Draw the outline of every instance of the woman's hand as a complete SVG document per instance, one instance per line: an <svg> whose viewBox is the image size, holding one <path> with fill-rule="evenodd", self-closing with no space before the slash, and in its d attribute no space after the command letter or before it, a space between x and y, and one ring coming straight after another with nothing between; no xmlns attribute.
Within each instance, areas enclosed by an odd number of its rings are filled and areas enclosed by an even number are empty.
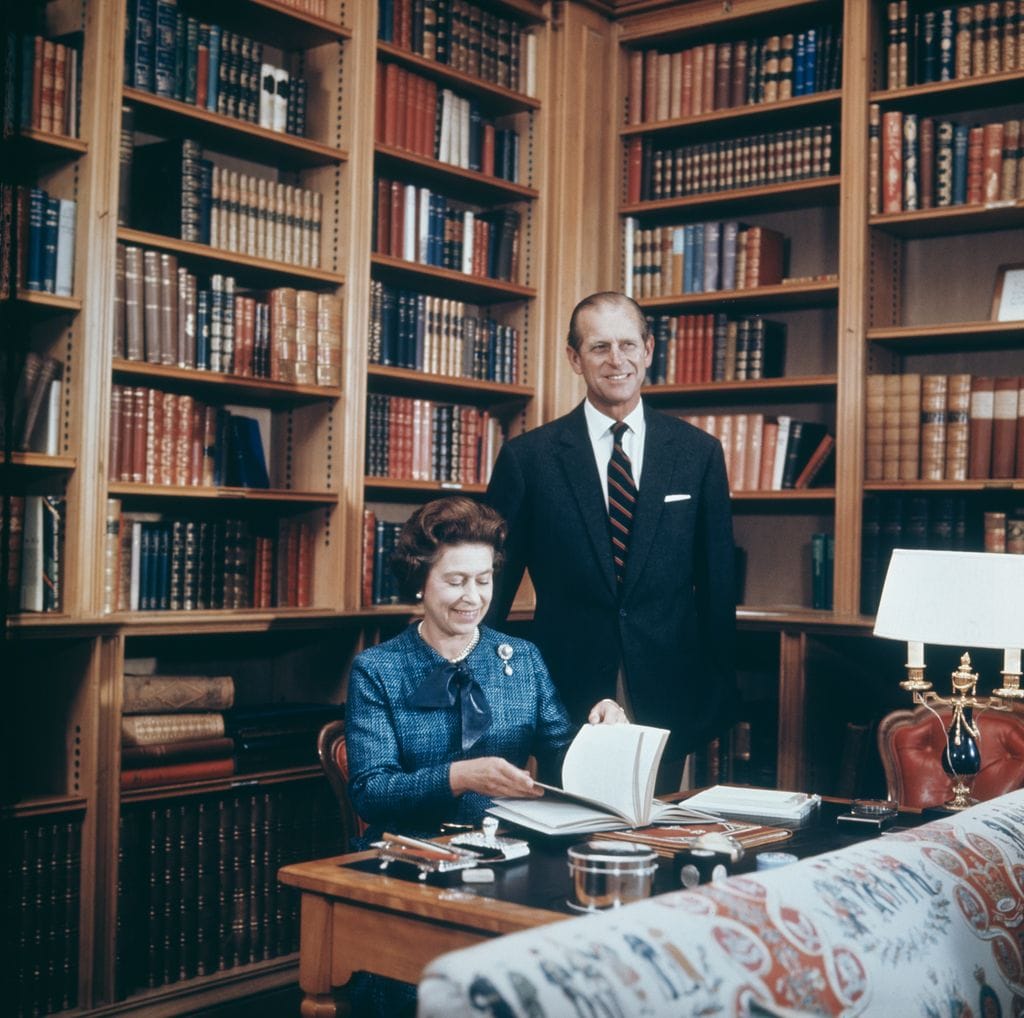
<svg viewBox="0 0 1024 1018"><path fill-rule="evenodd" d="M616 702L610 699L601 699L591 710L588 716L588 724L624 724L629 722L624 709Z"/></svg>
<svg viewBox="0 0 1024 1018"><path fill-rule="evenodd" d="M453 795L457 797L469 790L489 797L534 798L543 796L543 789L536 786L528 772L517 767L501 757L484 757L453 762L449 770L449 780Z"/></svg>

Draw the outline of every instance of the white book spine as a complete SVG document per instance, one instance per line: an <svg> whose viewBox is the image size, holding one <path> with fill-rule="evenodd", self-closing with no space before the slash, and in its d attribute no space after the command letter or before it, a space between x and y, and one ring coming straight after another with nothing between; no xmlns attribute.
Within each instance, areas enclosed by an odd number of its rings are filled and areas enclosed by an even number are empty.
<svg viewBox="0 0 1024 1018"><path fill-rule="evenodd" d="M475 214L470 210L466 210L463 214L463 238L461 271L468 275L472 273Z"/></svg>
<svg viewBox="0 0 1024 1018"><path fill-rule="evenodd" d="M626 217L624 222L623 241L624 246L623 253L623 290L625 295L632 298L634 294L634 242L636 226L636 221L634 217Z"/></svg>
<svg viewBox="0 0 1024 1018"><path fill-rule="evenodd" d="M129 607L131 611L139 611L140 587L140 576L142 531L143 523L137 520L132 522L131 556L130 569L130 588Z"/></svg>
<svg viewBox="0 0 1024 1018"><path fill-rule="evenodd" d="M417 230L416 239L416 260L421 264L429 264L428 252L430 233L431 205L431 191L427 188L421 187L417 198L418 214L416 226Z"/></svg>
<svg viewBox="0 0 1024 1018"><path fill-rule="evenodd" d="M59 296L71 297L73 290L73 280L77 202L71 199L60 199L58 219L57 257L55 280L55 293Z"/></svg>
<svg viewBox="0 0 1024 1018"><path fill-rule="evenodd" d="M404 203L402 249L402 256L405 261L416 262L416 221L417 187L412 184L405 184L404 189Z"/></svg>
<svg viewBox="0 0 1024 1018"><path fill-rule="evenodd" d="M287 111L290 76L284 68L275 68L275 92L274 96L272 129L282 133L286 131L287 121Z"/></svg>
<svg viewBox="0 0 1024 1018"><path fill-rule="evenodd" d="M27 495L25 499L21 554L22 559L20 610L41 612L43 608L43 575L44 571L42 533L43 525L43 497L38 495Z"/></svg>
<svg viewBox="0 0 1024 1018"><path fill-rule="evenodd" d="M450 89L443 89L441 95L441 118L438 145L438 160L447 163L451 162L452 103L454 96Z"/></svg>
<svg viewBox="0 0 1024 1018"><path fill-rule="evenodd" d="M276 90L276 76L275 69L270 63L262 63L260 72L259 121L259 127L272 129L274 120L274 109Z"/></svg>
<svg viewBox="0 0 1024 1018"><path fill-rule="evenodd" d="M791 417L787 415L778 415L778 427L771 490L781 490L790 428Z"/></svg>

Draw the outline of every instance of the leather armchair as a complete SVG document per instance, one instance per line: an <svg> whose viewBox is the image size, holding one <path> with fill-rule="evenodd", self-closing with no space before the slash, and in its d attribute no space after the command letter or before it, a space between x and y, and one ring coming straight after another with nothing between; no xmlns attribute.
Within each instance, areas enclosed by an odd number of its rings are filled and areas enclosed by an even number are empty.
<svg viewBox="0 0 1024 1018"><path fill-rule="evenodd" d="M368 826L357 814L351 800L348 790L349 771L344 720L339 719L328 723L320 730L317 746L320 761L340 807L346 842L345 851L348 851L348 841L354 835L362 836Z"/></svg>
<svg viewBox="0 0 1024 1018"><path fill-rule="evenodd" d="M941 805L952 796L952 781L942 768L941 758L951 717L949 709L939 709L940 722L930 710L920 706L912 710L895 711L883 718L878 729L878 747L886 777L889 797L905 806L922 807ZM1024 717L1015 713L986 712L975 716L981 733L980 746L982 766L972 785L972 796L979 800L987 800L1024 786Z"/></svg>

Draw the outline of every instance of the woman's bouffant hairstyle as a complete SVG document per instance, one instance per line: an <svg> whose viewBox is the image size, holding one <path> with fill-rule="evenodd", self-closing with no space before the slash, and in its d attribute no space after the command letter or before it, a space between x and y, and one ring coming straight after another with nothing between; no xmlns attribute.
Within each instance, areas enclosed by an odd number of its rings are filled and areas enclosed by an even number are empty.
<svg viewBox="0 0 1024 1018"><path fill-rule="evenodd" d="M493 509L464 496L452 496L429 502L417 510L402 528L390 561L391 568L398 581L401 596L406 601L413 601L423 586L432 567L447 547L467 543L479 543L491 546L494 552L494 569L498 570L502 562L507 526L501 515Z"/></svg>

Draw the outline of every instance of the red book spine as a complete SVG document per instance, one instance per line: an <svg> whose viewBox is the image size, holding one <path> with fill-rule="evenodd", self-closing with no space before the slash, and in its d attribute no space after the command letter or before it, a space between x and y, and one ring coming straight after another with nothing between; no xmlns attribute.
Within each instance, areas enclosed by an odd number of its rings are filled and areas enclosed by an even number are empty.
<svg viewBox="0 0 1024 1018"><path fill-rule="evenodd" d="M968 138L967 189L967 204L976 204L982 202L983 192L984 132L982 126L970 127Z"/></svg>
<svg viewBox="0 0 1024 1018"><path fill-rule="evenodd" d="M122 412L122 403L123 387L114 383L111 390L110 413L110 437L108 453L108 467L107 474L108 480L116 482L122 479L120 475L121 465L120 461L123 435Z"/></svg>
<svg viewBox="0 0 1024 1018"><path fill-rule="evenodd" d="M234 759L230 757L223 759L215 759L124 770L120 774L120 786L122 790L183 783L228 777L234 774Z"/></svg>
<svg viewBox="0 0 1024 1018"><path fill-rule="evenodd" d="M987 123L983 129L982 200L987 203L999 201L1001 194L1004 125L1000 123Z"/></svg>
<svg viewBox="0 0 1024 1018"><path fill-rule="evenodd" d="M903 174L902 169L902 112L890 110L882 115L883 213L894 213L902 211Z"/></svg>
<svg viewBox="0 0 1024 1018"><path fill-rule="evenodd" d="M990 475L992 456L993 419L994 411L994 379L990 377L976 376L972 379L970 406L968 470L968 476L973 479L987 479Z"/></svg>
<svg viewBox="0 0 1024 1018"><path fill-rule="evenodd" d="M1000 479L1013 478L1016 464L1016 445L1018 410L1018 376L996 377L994 384L991 477Z"/></svg>

